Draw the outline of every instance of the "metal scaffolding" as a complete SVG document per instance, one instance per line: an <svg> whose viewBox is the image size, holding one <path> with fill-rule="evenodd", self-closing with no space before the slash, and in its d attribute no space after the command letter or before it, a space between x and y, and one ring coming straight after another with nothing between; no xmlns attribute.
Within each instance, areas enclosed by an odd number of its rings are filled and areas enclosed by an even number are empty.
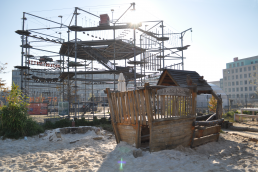
<svg viewBox="0 0 258 172"><path fill-rule="evenodd" d="M95 89L96 85L101 85L104 87L111 87L115 90L119 73L123 73L125 77L128 88L133 85L132 89L137 89L137 86L142 86L147 81L154 85L152 78L156 79L165 68L184 69L184 57L183 51L187 49L189 45L183 46L183 37L187 31L192 31L191 28L179 33L173 33L169 28L166 32L163 20L153 21L144 21L137 23L133 23L123 22L123 17L127 15L128 11L137 9L135 3L131 3L122 15L117 19L110 20L107 14L98 16L86 10L76 7L75 8L71 19L69 25L62 23L62 16L57 16L61 18L61 23L56 21L25 12L23 13L22 24L22 29L15 32L20 35L22 39L21 52L21 66L16 66L21 72L21 90L30 97L35 97L40 87L44 88L45 85L53 90L49 91L42 91L52 95L56 94L60 102L67 101L71 104L75 105L75 110L74 114L76 118L80 103L86 102L87 94L91 91L91 100L94 105L94 90L98 92L101 89ZM25 21L28 21L27 17L43 20L54 25L50 27L25 29ZM60 46L59 52L56 52L51 49L42 49L32 45L36 42L44 42L54 44ZM45 31L64 29L67 33L67 39L62 38L62 32L56 32L60 37L54 36L45 32ZM78 24L78 15L85 15L85 26ZM49 55L39 56L31 54L31 50L43 52ZM113 75L113 78L105 78L97 79L95 75L109 75ZM96 18L101 21L96 25L88 16ZM181 60L181 62L172 64L170 60ZM78 94L85 94L85 99L81 100ZM91 85L91 88L87 88L86 85ZM70 38L74 33L74 39ZM41 71L43 75L37 75Z"/></svg>

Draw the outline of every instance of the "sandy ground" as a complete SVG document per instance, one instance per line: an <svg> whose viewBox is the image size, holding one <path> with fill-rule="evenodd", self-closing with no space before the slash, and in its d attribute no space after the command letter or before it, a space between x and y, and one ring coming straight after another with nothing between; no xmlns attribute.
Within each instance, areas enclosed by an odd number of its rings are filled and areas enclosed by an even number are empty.
<svg viewBox="0 0 258 172"><path fill-rule="evenodd" d="M244 122L235 122L234 121L233 126L240 127L249 127L258 129L258 121L246 120L242 121Z"/></svg>
<svg viewBox="0 0 258 172"><path fill-rule="evenodd" d="M131 146L124 142L117 145L114 136L110 137L107 132L103 130L97 134L93 131L89 131L84 134L62 134L62 140L56 137L55 132L59 132L59 128L51 131L46 131L47 136L40 138L38 136L30 137L26 140L22 139L16 140L8 139L4 140L0 140L0 171L89 171L108 172L123 171L127 172L138 171L154 172L158 171L162 172L173 171L185 171L198 172L203 171L207 172L216 171L257 171L258 167L258 143L250 141L246 138L240 136L227 133L221 134L219 141L206 144L193 149L180 147L173 150L167 150L151 153L147 151L142 151L142 157L134 158L133 152L136 148ZM102 137L101 140L94 140L95 137Z"/></svg>

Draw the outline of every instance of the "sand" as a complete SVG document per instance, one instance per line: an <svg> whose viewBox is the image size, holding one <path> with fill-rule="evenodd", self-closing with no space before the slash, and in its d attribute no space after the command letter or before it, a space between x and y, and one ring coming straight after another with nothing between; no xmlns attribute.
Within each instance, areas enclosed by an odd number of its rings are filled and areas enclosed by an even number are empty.
<svg viewBox="0 0 258 172"><path fill-rule="evenodd" d="M138 171L154 172L159 171L189 171L193 172L208 171L258 171L258 144L243 137L227 133L221 134L219 141L206 144L193 149L189 148L179 147L173 150L167 150L151 153L147 151L142 151L142 157L135 158L132 152L137 149L123 142L117 145L114 136L110 137L109 132L102 130L97 134L93 131L89 131L84 134L62 134L62 139L56 137L55 132L59 132L59 128L51 131L46 131L47 136L40 138L37 136L27 138L27 140L22 139L16 140L8 139L4 140L0 140L0 171L89 171L108 172L123 171L127 172ZM100 140L94 140L97 136Z"/></svg>

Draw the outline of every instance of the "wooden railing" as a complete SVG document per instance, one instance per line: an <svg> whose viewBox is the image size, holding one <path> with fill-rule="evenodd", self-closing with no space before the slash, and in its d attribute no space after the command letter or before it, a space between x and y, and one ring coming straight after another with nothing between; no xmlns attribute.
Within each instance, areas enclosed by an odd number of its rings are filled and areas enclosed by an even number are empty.
<svg viewBox="0 0 258 172"><path fill-rule="evenodd" d="M140 90L124 92L110 92L109 88L107 88L108 99L109 103L110 110L112 116L112 111L114 114L114 122L121 123L134 124L139 123L145 125L147 125L148 118L147 116L146 103L144 94L144 90Z"/></svg>

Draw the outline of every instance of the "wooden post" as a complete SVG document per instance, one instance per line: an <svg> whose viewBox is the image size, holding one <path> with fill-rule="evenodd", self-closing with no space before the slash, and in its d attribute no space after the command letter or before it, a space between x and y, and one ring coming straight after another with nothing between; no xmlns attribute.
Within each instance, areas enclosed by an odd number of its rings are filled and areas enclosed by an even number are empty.
<svg viewBox="0 0 258 172"><path fill-rule="evenodd" d="M125 93L124 92L120 92L121 98L122 107L123 111L123 118L124 118L123 122L125 123L129 122L127 120L127 114L126 116L127 111L126 113L125 99L124 96L125 98Z"/></svg>
<svg viewBox="0 0 258 172"><path fill-rule="evenodd" d="M217 101L216 117L216 119L221 119L222 117L222 100L221 96L217 96L214 91L212 91L212 95L214 96Z"/></svg>
<svg viewBox="0 0 258 172"><path fill-rule="evenodd" d="M120 140L119 132L118 132L116 123L115 118L113 105L111 96L110 89L108 88L106 88L107 96L109 104L111 117L111 121L112 125L115 135L117 144L119 143L121 139Z"/></svg>
<svg viewBox="0 0 258 172"><path fill-rule="evenodd" d="M195 116L196 116L196 110L195 112L196 108L196 104L197 90L197 86L195 83L194 86L191 90L192 92L192 114L190 115Z"/></svg>
<svg viewBox="0 0 258 172"><path fill-rule="evenodd" d="M151 151L152 145L152 109L150 95L150 90L147 89L147 88L149 85L149 83L145 83L144 88L145 86L145 95L146 107L148 118L148 123L150 132L150 136L149 145Z"/></svg>

